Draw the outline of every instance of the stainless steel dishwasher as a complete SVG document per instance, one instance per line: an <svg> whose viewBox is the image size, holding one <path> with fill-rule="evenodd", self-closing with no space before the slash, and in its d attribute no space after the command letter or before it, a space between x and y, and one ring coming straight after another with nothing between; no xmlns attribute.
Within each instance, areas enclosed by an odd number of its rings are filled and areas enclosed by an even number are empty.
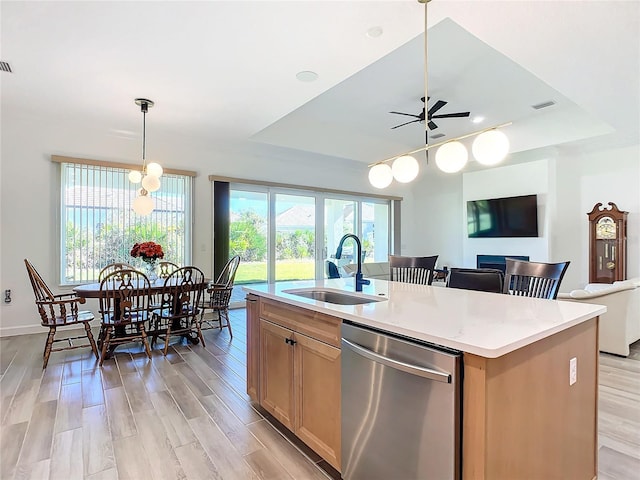
<svg viewBox="0 0 640 480"><path fill-rule="evenodd" d="M342 441L342 478L348 480L433 480L460 479L461 472L461 352L438 346L421 343L355 325L345 321L342 326L341 377Z"/></svg>

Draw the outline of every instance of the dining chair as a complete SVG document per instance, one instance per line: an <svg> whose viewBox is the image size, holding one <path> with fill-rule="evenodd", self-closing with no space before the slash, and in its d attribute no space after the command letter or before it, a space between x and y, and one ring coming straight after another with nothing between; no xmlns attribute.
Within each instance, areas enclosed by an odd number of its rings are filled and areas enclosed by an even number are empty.
<svg viewBox="0 0 640 480"><path fill-rule="evenodd" d="M506 261L505 278L503 292L518 296L552 299L556 299L562 279L570 263L569 261L558 263L547 263L523 261L507 258Z"/></svg>
<svg viewBox="0 0 640 480"><path fill-rule="evenodd" d="M227 263L214 283L209 285L205 292L204 297L200 305L201 312L200 317L200 331L215 328L221 329L228 328L230 336L233 339L233 334L228 315L229 306L234 286L235 277L240 260L240 256L233 256ZM210 311L213 316L205 319L205 314Z"/></svg>
<svg viewBox="0 0 640 480"><path fill-rule="evenodd" d="M163 279L167 278L171 273L179 269L179 265L172 262L166 261L160 261L158 267L158 278Z"/></svg>
<svg viewBox="0 0 640 480"><path fill-rule="evenodd" d="M163 353L166 357L168 352L170 336L179 335L195 342L195 337L204 345L204 340L198 319L200 312L200 307L202 292L206 287L203 271L194 266L186 266L177 269L165 279L161 292L160 305L152 310L152 320L153 328L151 345L154 346L158 337L164 338L165 343Z"/></svg>
<svg viewBox="0 0 640 480"><path fill-rule="evenodd" d="M101 346L100 366L118 345L137 341L142 342L147 356L152 358L145 325L149 320L150 283L145 274L135 269L112 270L100 283L100 305L101 327L99 338Z"/></svg>
<svg viewBox="0 0 640 480"><path fill-rule="evenodd" d="M120 262L115 262L110 264L109 264L102 269L99 273L98 278L98 282L100 282L109 274L116 271L127 269L131 269L135 270L135 267L126 263Z"/></svg>
<svg viewBox="0 0 640 480"><path fill-rule="evenodd" d="M85 298L77 297L75 293L54 295L49 287L28 259L24 259L25 264L35 297L35 301L41 320L41 325L49 329L43 354L43 370L47 367L51 352L90 347L98 360L99 356L98 351L90 326L90 322L95 319L93 313L89 311L80 311L77 306L85 303ZM58 328L69 327L76 327L82 323L85 330L85 335L69 336L62 338L55 338ZM82 344L74 345L72 341L87 338L89 344ZM52 348L55 342L66 342L67 346Z"/></svg>
<svg viewBox="0 0 640 480"><path fill-rule="evenodd" d="M453 288L480 291L496 293L503 293L503 288L504 276L501 270L495 269L479 269L457 268L451 268L447 280L446 287Z"/></svg>
<svg viewBox="0 0 640 480"><path fill-rule="evenodd" d="M327 260L326 261L326 270L327 278L332 279L336 278L340 278L340 274L338 268L338 267L334 262Z"/></svg>
<svg viewBox="0 0 640 480"><path fill-rule="evenodd" d="M435 267L437 261L438 255L422 257L399 256L389 255L390 280L399 282L432 285Z"/></svg>

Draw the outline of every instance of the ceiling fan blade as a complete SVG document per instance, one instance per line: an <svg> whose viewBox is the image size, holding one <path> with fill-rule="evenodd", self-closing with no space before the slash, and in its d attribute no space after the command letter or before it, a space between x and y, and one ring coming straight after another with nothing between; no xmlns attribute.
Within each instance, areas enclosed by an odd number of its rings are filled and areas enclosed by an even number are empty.
<svg viewBox="0 0 640 480"><path fill-rule="evenodd" d="M420 118L420 116L418 115L401 112L392 111L388 113L395 114L397 114L414 117L415 118Z"/></svg>
<svg viewBox="0 0 640 480"><path fill-rule="evenodd" d="M397 125L393 127L391 127L391 129L395 129L409 124L418 122L420 121L418 118L417 120L413 120L402 124Z"/></svg>
<svg viewBox="0 0 640 480"><path fill-rule="evenodd" d="M428 126L430 130L434 130L438 128L438 127L434 122L430 120L428 123Z"/></svg>
<svg viewBox="0 0 640 480"><path fill-rule="evenodd" d="M448 102L442 100L438 100L428 111L428 115L430 119L434 113L446 105Z"/></svg>
<svg viewBox="0 0 640 480"><path fill-rule="evenodd" d="M465 117L469 117L470 113L471 112L460 112L458 113L442 114L433 116L430 118L450 118Z"/></svg>

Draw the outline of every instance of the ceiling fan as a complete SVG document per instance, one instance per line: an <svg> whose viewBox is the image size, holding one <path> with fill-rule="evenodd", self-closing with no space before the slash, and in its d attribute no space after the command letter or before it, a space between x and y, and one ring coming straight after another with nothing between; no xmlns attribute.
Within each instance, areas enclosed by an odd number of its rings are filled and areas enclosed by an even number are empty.
<svg viewBox="0 0 640 480"><path fill-rule="evenodd" d="M468 117L471 112L463 112L443 114L436 115L435 113L445 106L448 102L441 100L437 100L435 104L429 109L427 118L429 130L433 130L438 128L438 125L432 119L445 118ZM425 109L423 106L422 112L418 115L408 113L392 111L388 113L403 115L413 117L416 119L414 120L391 127L392 130L412 123L425 121ZM425 97L422 97L420 101L425 102Z"/></svg>

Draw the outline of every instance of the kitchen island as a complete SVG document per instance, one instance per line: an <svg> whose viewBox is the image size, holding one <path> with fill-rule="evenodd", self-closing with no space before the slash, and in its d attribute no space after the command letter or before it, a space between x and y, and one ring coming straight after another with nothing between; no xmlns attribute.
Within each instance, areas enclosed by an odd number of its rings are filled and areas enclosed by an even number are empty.
<svg viewBox="0 0 640 480"><path fill-rule="evenodd" d="M353 305L333 304L300 296L300 291L324 289L354 293L353 279L291 282L247 286L248 352L248 394L336 468L340 469L340 328L343 319L367 327L463 352L462 409L461 433L462 443L462 478L552 478L593 479L597 471L597 318L606 308L599 306L375 280L356 296L372 302ZM577 362L576 382L570 381L570 362Z"/></svg>

